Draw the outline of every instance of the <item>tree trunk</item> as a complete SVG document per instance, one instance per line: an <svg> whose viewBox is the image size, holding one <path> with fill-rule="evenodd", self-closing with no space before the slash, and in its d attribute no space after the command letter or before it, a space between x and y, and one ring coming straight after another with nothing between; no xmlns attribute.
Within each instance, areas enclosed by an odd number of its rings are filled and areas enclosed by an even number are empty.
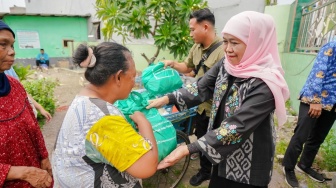
<svg viewBox="0 0 336 188"><path fill-rule="evenodd" d="M146 55L145 53L141 53L141 57L142 55L146 60L148 63L148 65L152 64L156 59L158 55L160 52L160 48L157 48L157 50L152 58L149 59Z"/></svg>

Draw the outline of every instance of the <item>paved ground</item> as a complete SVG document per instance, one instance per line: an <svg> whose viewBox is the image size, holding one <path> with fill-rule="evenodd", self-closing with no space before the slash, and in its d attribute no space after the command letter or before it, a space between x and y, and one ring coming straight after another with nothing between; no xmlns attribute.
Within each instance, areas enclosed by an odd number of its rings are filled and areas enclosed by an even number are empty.
<svg viewBox="0 0 336 188"><path fill-rule="evenodd" d="M46 142L47 148L50 154L51 154L54 147L55 140L59 129L62 123L64 117L66 113L67 108L75 96L80 90L83 86L83 80L80 78L83 77L83 70L77 70L73 71L54 68L54 69L49 70L49 74L45 73L39 73L34 76L38 77L50 77L56 79L60 82L60 86L55 89L55 96L58 101L58 107L51 121L44 126L42 131ZM281 171L280 165L277 163L275 163L273 174L271 182L269 186L271 188L284 188L288 186L284 182L284 178ZM192 175L194 175L199 167L199 160L195 160L190 163L186 174L182 180L182 185L178 187L191 187L188 182ZM330 182L321 184L313 185L313 187L330 187ZM306 181L302 179L301 187L307 187ZM209 182L207 181L198 187L207 187ZM190 137L191 141L195 139L195 137Z"/></svg>

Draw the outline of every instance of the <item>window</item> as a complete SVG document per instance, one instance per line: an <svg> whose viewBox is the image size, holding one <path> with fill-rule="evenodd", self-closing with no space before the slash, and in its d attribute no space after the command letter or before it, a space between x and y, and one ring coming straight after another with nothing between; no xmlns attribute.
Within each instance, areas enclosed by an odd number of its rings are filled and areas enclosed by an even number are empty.
<svg viewBox="0 0 336 188"><path fill-rule="evenodd" d="M63 40L63 47L68 47L72 44L69 44L75 42L72 40L65 40L67 39Z"/></svg>
<svg viewBox="0 0 336 188"><path fill-rule="evenodd" d="M96 39L101 39L101 35L100 22L94 22L93 25L94 34Z"/></svg>

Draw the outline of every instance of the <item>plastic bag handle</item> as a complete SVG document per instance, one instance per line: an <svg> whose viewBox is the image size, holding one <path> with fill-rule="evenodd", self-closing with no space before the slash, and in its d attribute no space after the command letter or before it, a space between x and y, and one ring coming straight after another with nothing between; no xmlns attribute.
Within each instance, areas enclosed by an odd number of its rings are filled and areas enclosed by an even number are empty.
<svg viewBox="0 0 336 188"><path fill-rule="evenodd" d="M163 68L164 68L164 63L163 62L159 62L155 65L153 66L155 66L152 71L155 72L153 71L157 71Z"/></svg>
<svg viewBox="0 0 336 188"><path fill-rule="evenodd" d="M130 94L130 98L139 106L144 106L145 108L146 104L143 103L144 99L140 93L132 91Z"/></svg>

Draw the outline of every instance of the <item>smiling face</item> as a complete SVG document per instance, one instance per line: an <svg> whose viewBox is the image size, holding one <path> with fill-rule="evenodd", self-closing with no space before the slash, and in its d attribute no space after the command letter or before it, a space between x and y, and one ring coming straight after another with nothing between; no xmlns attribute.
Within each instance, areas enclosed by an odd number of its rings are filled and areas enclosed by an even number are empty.
<svg viewBox="0 0 336 188"><path fill-rule="evenodd" d="M6 30L0 30L0 73L4 72L5 70L9 70L13 64L14 62L14 54L15 56L14 46L13 46L15 41L14 38L13 34L10 31Z"/></svg>
<svg viewBox="0 0 336 188"><path fill-rule="evenodd" d="M243 57L244 54L246 49L246 44L236 37L232 35L225 33L224 32L223 38L223 42L224 52L226 53L226 57L229 62L233 65L238 65Z"/></svg>

